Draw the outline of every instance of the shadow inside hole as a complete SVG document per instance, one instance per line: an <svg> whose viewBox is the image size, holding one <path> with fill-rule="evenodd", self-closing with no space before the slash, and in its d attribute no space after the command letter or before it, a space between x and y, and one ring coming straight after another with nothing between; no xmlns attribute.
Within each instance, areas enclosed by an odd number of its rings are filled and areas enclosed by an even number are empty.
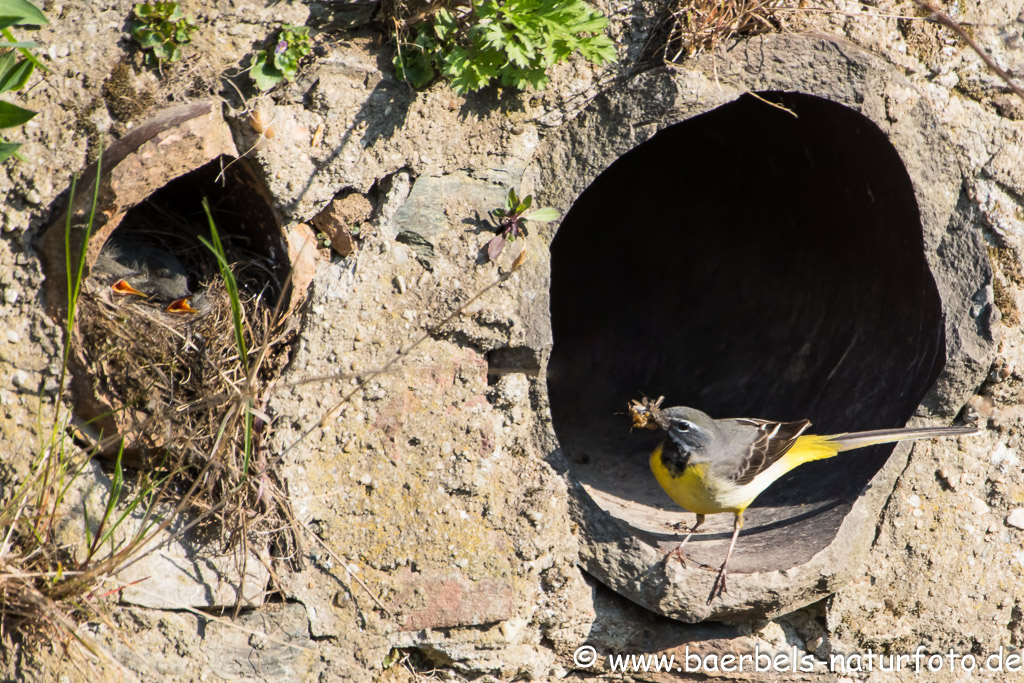
<svg viewBox="0 0 1024 683"><path fill-rule="evenodd" d="M211 240L209 222L202 205L203 198L208 199L214 223L240 286L254 294L263 293L262 304L275 306L287 276L286 248L269 197L248 161L222 157L168 183L128 212L110 238L122 244L153 244L173 255L183 265L191 292L196 292L213 279L221 277L216 257L200 239Z"/></svg>
<svg viewBox="0 0 1024 683"><path fill-rule="evenodd" d="M552 244L551 315L554 342L547 381L554 427L571 469L595 501L623 523L625 531L671 549L683 536L668 523L694 521L663 493L648 469L647 456L659 435L630 432L625 403L641 395L666 396L665 405L690 405L717 417L811 418L813 434L901 426L909 419L943 367L945 343L941 301L925 257L920 217L910 178L886 135L864 116L833 102L803 94L771 92L759 95L786 108L786 112L749 95L664 130L617 160L583 192L563 221ZM745 531L729 566L739 572L784 569L804 562L830 543L846 513L893 450L888 444L799 467L763 493L747 513ZM687 555L716 567L724 556L733 515L711 515Z"/></svg>

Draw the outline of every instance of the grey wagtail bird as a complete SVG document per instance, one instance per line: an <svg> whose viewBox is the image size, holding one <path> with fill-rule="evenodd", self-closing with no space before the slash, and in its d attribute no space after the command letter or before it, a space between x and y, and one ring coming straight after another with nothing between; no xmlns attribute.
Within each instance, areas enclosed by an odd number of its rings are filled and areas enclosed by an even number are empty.
<svg viewBox="0 0 1024 683"><path fill-rule="evenodd" d="M728 512L734 514L734 529L727 553L707 602L726 590L727 566L743 524L743 513L763 491L789 471L807 462L830 458L842 452L874 445L926 438L977 435L981 430L969 427L896 428L818 436L804 433L812 423L808 420L785 422L748 418L715 419L696 409L685 407L660 408L663 396L656 401L632 401L628 407L635 427L664 431L665 437L650 455L649 463L656 479L674 502L696 515L696 521L678 547L672 553L683 559L682 548L709 514Z"/></svg>
<svg viewBox="0 0 1024 683"><path fill-rule="evenodd" d="M170 252L145 243L131 244L126 239L110 239L104 246L94 265L96 271L111 280L110 290L121 297L130 295L153 299L166 304L166 312L178 315L198 312L191 304L192 293L189 289L186 271L179 260Z"/></svg>

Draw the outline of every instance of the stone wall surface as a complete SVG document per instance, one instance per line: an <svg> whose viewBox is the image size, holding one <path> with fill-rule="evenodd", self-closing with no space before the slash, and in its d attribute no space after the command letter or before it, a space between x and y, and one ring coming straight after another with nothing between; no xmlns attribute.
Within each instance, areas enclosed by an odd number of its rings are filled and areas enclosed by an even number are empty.
<svg viewBox="0 0 1024 683"><path fill-rule="evenodd" d="M786 35L747 38L677 67L642 68L637 59L661 8L653 3L601 3L621 48L619 64L596 68L576 58L554 69L548 90L524 93L490 90L460 98L440 82L418 92L394 78L387 47L373 26L329 30L329 3L181 2L200 24L189 59L160 71L142 66L124 28L132 2L57 0L43 6L52 22L36 34L51 73L36 75L22 102L40 114L15 135L28 162L6 162L0 245L0 438L5 478L26 476L43 426L58 404L62 330L44 311L38 236L65 203L72 175L95 157L101 137L120 137L162 108L219 94L236 143L263 171L285 230L297 235L335 200L359 207L348 256L321 249L288 365L267 396L268 452L278 457L300 534L294 558L274 557L271 547L255 547L240 575L268 585L265 605L236 613L224 605L225 586L196 591L206 580L172 547L155 569L194 577L160 583L158 601L144 587L111 605L109 618L82 627L106 654L96 665L123 677L150 680L494 680L617 677L605 655L654 653L676 656L769 653L788 656L784 680L869 678L867 657L846 659L854 671L828 671L830 657L873 654L972 654L981 666L993 654L1019 653L1024 641L1024 463L1022 459L1024 355L1020 308L1024 301L1024 104L951 30L919 18L914 2L832 3L785 14ZM685 623L644 609L596 580L582 568L603 551L579 517L579 497L552 424L545 374L552 343L549 324L550 242L559 223L538 226L488 263L489 215L512 187L562 211L616 158L666 126L758 90L796 89L863 109L892 139L916 188L933 273L947 268L950 282L983 281L980 289L945 290L947 346L960 360L916 413L922 424L959 417L983 428L977 438L922 442L888 461L884 488L849 532L853 551L829 555L820 577L776 572L767 586L782 607L726 622ZM296 82L281 87L257 105L274 135L258 135L225 73L256 103L239 74L253 49L280 23L318 25L315 52ZM1004 70L1024 78L1024 17L1016 0L958 3L955 17ZM68 544L82 524L81 511L101 509L111 472L96 462L68 494ZM55 670L76 681L86 675L44 650L4 653L4 677L48 679ZM752 675L721 666L693 673L712 680L750 680ZM928 680L960 680L966 675L947 658ZM803 66L762 61L767 46ZM633 680L674 680L677 673L636 672ZM966 245L987 251L991 264L965 258ZM872 680L922 680L904 669ZM627 226L622 239L643 240L643 226ZM739 580L734 601L755 589ZM437 324L486 288L449 321Z"/></svg>

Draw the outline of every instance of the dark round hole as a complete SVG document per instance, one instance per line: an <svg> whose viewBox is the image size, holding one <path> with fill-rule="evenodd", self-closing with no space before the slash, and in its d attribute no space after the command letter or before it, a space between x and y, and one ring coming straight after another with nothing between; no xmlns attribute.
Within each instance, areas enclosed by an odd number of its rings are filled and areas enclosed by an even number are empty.
<svg viewBox="0 0 1024 683"><path fill-rule="evenodd" d="M664 544L679 537L665 526L666 512L679 509L661 491L647 468L647 453L659 436L630 431L625 409L630 398L666 396L665 405L689 405L717 417L810 418L814 434L903 426L945 365L941 300L927 262L914 189L899 156L882 131L864 116L833 102L803 94L768 92L757 95L781 106L776 108L750 95L666 129L617 160L583 192L561 224L551 248L551 318L554 342L547 383L556 433L572 470L598 503L637 533ZM763 494L747 514L747 529L730 566L735 572L780 569L804 562L830 542L849 508L893 450L882 445L799 467ZM694 550L711 565L720 564L732 517L725 518Z"/></svg>
<svg viewBox="0 0 1024 683"><path fill-rule="evenodd" d="M189 272L189 284L193 289L204 280L220 277L216 259L198 237L211 239L208 219L202 205L204 197L209 203L212 215L229 262L237 265L256 264L255 268L241 268L236 272L240 285L258 289L269 288L264 304L273 307L287 275L286 249L266 189L248 160L221 157L169 182L141 203L129 210L113 234L115 239L123 241L139 240L155 242L169 251L183 263Z"/></svg>

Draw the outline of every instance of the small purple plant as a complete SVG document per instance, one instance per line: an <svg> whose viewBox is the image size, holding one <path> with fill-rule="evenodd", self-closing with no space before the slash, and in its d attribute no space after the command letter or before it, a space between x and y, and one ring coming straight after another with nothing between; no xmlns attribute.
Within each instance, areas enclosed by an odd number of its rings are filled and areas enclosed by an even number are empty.
<svg viewBox="0 0 1024 683"><path fill-rule="evenodd" d="M514 189L510 189L506 201L506 208L500 208L490 211L491 218L496 223L495 236L489 242L487 246L487 253L490 261L495 261L503 251L505 244L527 234L526 221L543 222L549 222L558 219L559 215L554 208L542 208L525 215L532 204L532 195L528 195L520 201Z"/></svg>
<svg viewBox="0 0 1024 683"><path fill-rule="evenodd" d="M257 51L253 56L249 71L252 78L259 90L266 91L284 81L293 81L296 77L300 61L312 51L312 42L309 36L309 27L296 25L283 25L278 32L277 39L272 48Z"/></svg>

